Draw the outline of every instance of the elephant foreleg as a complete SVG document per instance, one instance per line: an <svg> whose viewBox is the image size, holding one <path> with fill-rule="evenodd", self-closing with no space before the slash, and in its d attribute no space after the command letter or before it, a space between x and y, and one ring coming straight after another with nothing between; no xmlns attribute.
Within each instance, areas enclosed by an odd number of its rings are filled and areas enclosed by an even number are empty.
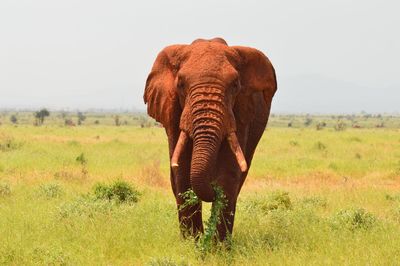
<svg viewBox="0 0 400 266"><path fill-rule="evenodd" d="M226 240L227 236L232 234L233 229L235 212L236 206L236 197L229 197L228 200L227 205L220 216L220 222L217 226L218 236L219 240L222 241Z"/></svg>
<svg viewBox="0 0 400 266"><path fill-rule="evenodd" d="M191 236L196 237L203 232L202 215L202 210L201 201L197 204L189 206L184 205L185 201L183 197L182 198L182 193L186 192L190 188L190 184L189 179L179 178L179 173L178 176L173 178L172 182L174 182L175 190L174 192L175 194L177 204L179 221L180 225L180 229L183 237Z"/></svg>
<svg viewBox="0 0 400 266"><path fill-rule="evenodd" d="M225 240L228 235L232 233L234 222L236 206L237 199L240 188L240 183L242 174L236 160L229 147L227 142L224 142L221 147L219 158L219 162L218 177L216 181L217 185L223 189L226 199L226 205L220 216L220 222L217 227L218 232L218 236L221 241Z"/></svg>
<svg viewBox="0 0 400 266"><path fill-rule="evenodd" d="M182 209L182 204L178 203L178 213L181 233L183 237L192 237L196 238L203 232L202 215L202 208L201 203L183 208Z"/></svg>
<svg viewBox="0 0 400 266"><path fill-rule="evenodd" d="M172 189L176 200L181 233L183 237L191 236L196 237L203 231L201 203L183 208L184 200L181 195L189 189L191 188L190 181L190 165L192 150L192 143L189 139L187 144L182 146L182 149L179 156L174 159L178 160L178 167L171 167L170 176ZM178 140L180 133L179 127L174 130L167 131L167 135L169 136L169 152L171 161L173 161L173 156Z"/></svg>
<svg viewBox="0 0 400 266"><path fill-rule="evenodd" d="M202 209L201 202L198 204L184 207L185 200L182 198L182 194L191 188L189 175L190 173L190 158L191 150L186 150L182 155L180 161L179 168L172 171L171 169L171 183L176 200L178 210L178 214L181 232L182 236L185 237L191 236L196 237L203 232L202 213Z"/></svg>

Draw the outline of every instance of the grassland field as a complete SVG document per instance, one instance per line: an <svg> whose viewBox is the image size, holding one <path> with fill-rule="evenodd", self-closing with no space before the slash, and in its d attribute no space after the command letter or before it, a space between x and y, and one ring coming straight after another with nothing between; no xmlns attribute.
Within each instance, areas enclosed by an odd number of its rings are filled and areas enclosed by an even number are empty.
<svg viewBox="0 0 400 266"><path fill-rule="evenodd" d="M143 115L118 114L121 126L115 126L115 114L89 114L81 126L64 126L65 117L77 118L69 114L51 114L42 126L33 126L34 117L29 113L18 113L18 123L12 124L9 119L12 112L0 114L0 265L400 265L400 118L395 116L335 116L272 116L269 126L259 144L246 182L239 197L232 243L229 250L224 245L203 256L192 239L185 240L180 237L175 202L169 183L169 167L166 136L163 129ZM99 183L111 184L117 180L126 181L140 193L138 202L121 203L93 198L94 186ZM210 204L205 204L204 220L209 216ZM317 130L316 125L324 120L327 124ZM344 120L345 127L334 127ZM361 127L352 128L355 123Z"/></svg>

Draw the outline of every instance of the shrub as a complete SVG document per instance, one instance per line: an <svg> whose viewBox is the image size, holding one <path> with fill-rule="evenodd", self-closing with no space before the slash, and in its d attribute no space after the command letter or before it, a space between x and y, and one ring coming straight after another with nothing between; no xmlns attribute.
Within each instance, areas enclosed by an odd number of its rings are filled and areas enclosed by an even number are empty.
<svg viewBox="0 0 400 266"><path fill-rule="evenodd" d="M292 207L292 203L288 192L282 191L276 191L269 195L268 200L266 205L264 205L264 209L265 211L269 211L279 209L291 209Z"/></svg>
<svg viewBox="0 0 400 266"><path fill-rule="evenodd" d="M396 193L398 194L392 194L392 195L390 194L386 194L385 197L387 200L394 201L399 201L400 203L400 193Z"/></svg>
<svg viewBox="0 0 400 266"><path fill-rule="evenodd" d="M282 191L275 191L270 194L266 197L259 197L251 198L245 202L245 206L244 207L246 211L259 213L260 209L263 213L268 213L272 211L281 209L286 210L291 209L292 207L292 203L288 192Z"/></svg>
<svg viewBox="0 0 400 266"><path fill-rule="evenodd" d="M323 151L327 149L326 145L319 141L315 144L315 148L319 150Z"/></svg>
<svg viewBox="0 0 400 266"><path fill-rule="evenodd" d="M51 247L47 247L43 246L44 247L35 247L31 252L32 262L37 265L68 265L70 261L70 259L68 255L60 248Z"/></svg>
<svg viewBox="0 0 400 266"><path fill-rule="evenodd" d="M13 248L10 246L5 246L5 248L0 249L0 265L16 265L15 262L15 261L20 253L21 255L21 250Z"/></svg>
<svg viewBox="0 0 400 266"><path fill-rule="evenodd" d="M343 121L339 120L338 120L334 127L335 130L338 131L342 131L346 129L346 125Z"/></svg>
<svg viewBox="0 0 400 266"><path fill-rule="evenodd" d="M76 161L82 165L86 165L87 164L87 160L84 154L85 153L81 153L77 158L76 156Z"/></svg>
<svg viewBox="0 0 400 266"><path fill-rule="evenodd" d="M11 123L16 124L18 121L18 119L16 115L11 115L10 119Z"/></svg>
<svg viewBox="0 0 400 266"><path fill-rule="evenodd" d="M65 119L64 121L64 125L67 126L75 126L75 123L70 119Z"/></svg>
<svg viewBox="0 0 400 266"><path fill-rule="evenodd" d="M292 140L288 143L292 146L299 146L299 144L296 140Z"/></svg>
<svg viewBox="0 0 400 266"><path fill-rule="evenodd" d="M81 112L77 112L78 121L78 125L81 125L83 121L87 120L86 119L86 116Z"/></svg>
<svg viewBox="0 0 400 266"><path fill-rule="evenodd" d="M329 168L333 170L338 170L339 168L339 166L335 163L331 162L328 166L328 168Z"/></svg>
<svg viewBox="0 0 400 266"><path fill-rule="evenodd" d="M266 216L262 222L266 229L262 234L261 238L265 245L271 250L277 250L284 243L291 242L295 236L295 234L291 232L293 228L293 222L291 218L291 214L284 210L278 210Z"/></svg>
<svg viewBox="0 0 400 266"><path fill-rule="evenodd" d="M309 126L312 124L313 120L309 117L308 116L305 120L304 125L308 127Z"/></svg>
<svg viewBox="0 0 400 266"><path fill-rule="evenodd" d="M315 207L321 207L325 208L327 205L327 200L324 198L319 197L315 196L313 197L308 197L304 198L301 202L303 205Z"/></svg>
<svg viewBox="0 0 400 266"><path fill-rule="evenodd" d="M372 214L368 212L362 208L353 208L349 209L341 210L333 216L331 220L331 224L334 229L339 229L344 228L353 231L361 229L367 230L374 226L377 220L377 218Z"/></svg>
<svg viewBox="0 0 400 266"><path fill-rule="evenodd" d="M7 196L11 194L11 189L9 184L4 182L0 182L0 196Z"/></svg>
<svg viewBox="0 0 400 266"><path fill-rule="evenodd" d="M277 191L266 196L252 196L244 201L242 206L248 210L250 209L252 213L246 213L242 216L249 227L239 229L239 234L234 238L244 240L246 249L251 249L256 245L260 245L265 250L270 251L274 251L282 249L294 252L298 249L302 249L311 250L318 249L319 240L326 240L326 236L331 233L330 224L318 215L316 207L325 206L325 199L317 196L303 199L298 202L291 201L288 192ZM266 202L270 202L270 198L274 198L276 202L280 202L279 207L267 208L268 211L263 213L259 208Z"/></svg>
<svg viewBox="0 0 400 266"><path fill-rule="evenodd" d="M75 140L71 140L67 142L67 145L75 147L79 147L81 145L80 142L79 142Z"/></svg>
<svg viewBox="0 0 400 266"><path fill-rule="evenodd" d="M15 150L21 147L23 143L19 142L15 141L15 140L13 137L2 134L0 136L0 151L6 152L9 151Z"/></svg>
<svg viewBox="0 0 400 266"><path fill-rule="evenodd" d="M146 264L149 266L188 266L189 264L183 261L181 261L178 263L173 260L170 258L152 258L149 263Z"/></svg>
<svg viewBox="0 0 400 266"><path fill-rule="evenodd" d="M87 166L87 160L84 154L85 153L81 153L77 158L76 156L76 160L79 164L80 162L81 167L81 171L83 176L86 177L88 173Z"/></svg>
<svg viewBox="0 0 400 266"><path fill-rule="evenodd" d="M55 183L48 183L46 184L42 184L39 188L39 193L47 198L58 198L64 195L64 191L62 187L59 184Z"/></svg>
<svg viewBox="0 0 400 266"><path fill-rule="evenodd" d="M113 212L115 208L121 206L121 203L130 203L138 201L140 193L127 183L123 181L117 181L109 185L99 183L94 186L93 190L93 194L84 195L71 202L64 203L58 207L58 215L62 218L67 218L71 216L79 216L91 218L95 217L98 214L109 214Z"/></svg>
<svg viewBox="0 0 400 266"><path fill-rule="evenodd" d="M268 214L258 221L263 229L259 234L261 234L259 237L263 244L271 251L278 250L283 246L289 246L291 251L300 246L308 246L310 249L314 245L313 241L315 237L315 232L321 232L324 228L319 217L315 213L313 209L307 208L296 208L292 209L277 209L268 213Z"/></svg>
<svg viewBox="0 0 400 266"><path fill-rule="evenodd" d="M107 214L111 213L116 205L116 203L103 200L98 200L94 197L89 195L90 196L84 196L80 197L73 201L64 203L59 206L57 213L59 217L64 218L68 218L72 216L78 216L92 218L96 216L96 214Z"/></svg>
<svg viewBox="0 0 400 266"><path fill-rule="evenodd" d="M115 127L116 126L120 126L121 124L119 115L115 115L114 118Z"/></svg>
<svg viewBox="0 0 400 266"><path fill-rule="evenodd" d="M105 199L111 201L116 201L117 203L132 202L137 202L139 198L140 194L137 190L132 187L131 185L124 181L115 181L114 183L109 185L98 183L94 186L94 194L97 199Z"/></svg>
<svg viewBox="0 0 400 266"><path fill-rule="evenodd" d="M361 144L362 141L359 137L353 136L349 138L349 141L354 142L360 142Z"/></svg>
<svg viewBox="0 0 400 266"><path fill-rule="evenodd" d="M324 122L318 122L316 126L316 130L321 130L326 127L326 123Z"/></svg>
<svg viewBox="0 0 400 266"><path fill-rule="evenodd" d="M45 117L47 117L51 114L50 113L47 109L43 108L45 109L41 109L41 110L34 113L35 119L36 117L35 125L42 125L44 122Z"/></svg>

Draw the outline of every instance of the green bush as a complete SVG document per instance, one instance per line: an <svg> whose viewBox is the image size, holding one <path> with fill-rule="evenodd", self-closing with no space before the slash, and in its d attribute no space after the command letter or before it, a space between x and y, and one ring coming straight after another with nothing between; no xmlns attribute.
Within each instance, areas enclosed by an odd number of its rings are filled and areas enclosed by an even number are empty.
<svg viewBox="0 0 400 266"><path fill-rule="evenodd" d="M58 207L58 215L62 218L67 218L73 216L79 216L92 218L99 214L104 214L106 215L113 212L116 208L121 206L121 203L130 203L138 201L140 193L129 184L124 181L116 181L109 185L98 183L93 187L93 194L83 195L72 201L63 204Z"/></svg>
<svg viewBox="0 0 400 266"><path fill-rule="evenodd" d="M279 209L291 209L292 207L292 203L288 192L282 191L276 191L272 193L271 193L268 198L267 200L267 204L263 206L264 211L269 211Z"/></svg>
<svg viewBox="0 0 400 266"><path fill-rule="evenodd" d="M44 247L36 247L32 250L30 255L32 258L32 262L37 265L69 265L70 259L68 255L60 248L52 247L53 246L48 247L42 246Z"/></svg>
<svg viewBox="0 0 400 266"><path fill-rule="evenodd" d="M83 177L87 177L88 173L87 164L88 163L87 159L84 154L85 153L81 153L77 158L76 156L76 162L78 162L81 166L81 172Z"/></svg>
<svg viewBox="0 0 400 266"><path fill-rule="evenodd" d="M107 214L112 213L117 204L116 203L103 200L98 200L92 196L82 196L72 201L61 204L57 209L57 213L60 218L67 218L76 216L83 217L92 218L99 214Z"/></svg>
<svg viewBox="0 0 400 266"><path fill-rule="evenodd" d="M15 141L16 140L12 137L2 134L0 136L0 151L5 152L15 150L19 148L23 145L23 143Z"/></svg>
<svg viewBox="0 0 400 266"><path fill-rule="evenodd" d="M342 122L344 121L338 120L334 126L335 131L344 131L346 128L346 123Z"/></svg>
<svg viewBox="0 0 400 266"><path fill-rule="evenodd" d="M4 182L0 182L0 196L7 196L11 194L11 189L9 184Z"/></svg>
<svg viewBox="0 0 400 266"><path fill-rule="evenodd" d="M327 200L324 198L319 197L315 196L313 197L307 197L301 200L301 204L308 206L316 207L320 207L325 208L327 205Z"/></svg>
<svg viewBox="0 0 400 266"><path fill-rule="evenodd" d="M10 120L13 124L16 124L18 121L18 119L16 115L11 115Z"/></svg>
<svg viewBox="0 0 400 266"><path fill-rule="evenodd" d="M400 202L400 193L396 194L386 194L385 197L386 199L392 201L396 201Z"/></svg>
<svg viewBox="0 0 400 266"><path fill-rule="evenodd" d="M316 126L317 131L318 130L321 130L326 127L326 122L318 122Z"/></svg>
<svg viewBox="0 0 400 266"><path fill-rule="evenodd" d="M315 232L321 232L324 228L319 217L315 213L313 209L307 208L297 208L290 209L276 209L270 212L262 218L258 222L264 230L261 232L257 232L262 235L257 236L266 247L271 251L278 250L285 246L288 246L293 249L303 246L313 247L313 241L315 236Z"/></svg>
<svg viewBox="0 0 400 266"><path fill-rule="evenodd" d="M335 214L331 219L331 224L334 229L339 229L344 228L352 231L362 229L366 230L369 229L375 225L377 221L377 219L373 214L368 212L362 208L353 208L349 209L342 210Z"/></svg>
<svg viewBox="0 0 400 266"><path fill-rule="evenodd" d="M17 264L13 263L17 258L22 253L21 250L13 248L9 246L7 246L2 250L0 250L0 265L15 265Z"/></svg>
<svg viewBox="0 0 400 266"><path fill-rule="evenodd" d="M98 183L94 186L94 194L97 199L105 199L111 201L115 201L119 203L130 202L137 202L139 199L140 193L128 183L124 181L119 180L109 185Z"/></svg>
<svg viewBox="0 0 400 266"><path fill-rule="evenodd" d="M319 141L315 144L315 148L319 150L323 151L327 149L326 145Z"/></svg>
<svg viewBox="0 0 400 266"><path fill-rule="evenodd" d="M39 189L39 193L47 198L58 198L64 195L64 191L60 184L54 183L46 183L48 184L44 184L40 185Z"/></svg>
<svg viewBox="0 0 400 266"><path fill-rule="evenodd" d="M299 145L298 141L294 140L290 140L289 143L291 146L299 146Z"/></svg>
<svg viewBox="0 0 400 266"><path fill-rule="evenodd" d="M149 266L188 266L189 264L183 261L181 261L178 263L173 260L170 258L152 258L149 263L146 264Z"/></svg>
<svg viewBox="0 0 400 266"><path fill-rule="evenodd" d="M87 160L84 154L85 153L81 153L77 158L76 156L76 161L82 165L86 165L87 164Z"/></svg>
<svg viewBox="0 0 400 266"><path fill-rule="evenodd" d="M292 203L288 192L282 191L275 191L266 196L256 196L248 198L243 204L246 211L252 213L257 213L260 211L265 214L266 214L272 211L280 209L287 210L292 208Z"/></svg>

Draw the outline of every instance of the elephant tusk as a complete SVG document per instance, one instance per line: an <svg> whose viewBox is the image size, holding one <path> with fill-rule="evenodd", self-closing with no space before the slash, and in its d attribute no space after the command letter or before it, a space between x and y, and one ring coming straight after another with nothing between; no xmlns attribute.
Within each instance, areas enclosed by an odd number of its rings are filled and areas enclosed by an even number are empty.
<svg viewBox="0 0 400 266"><path fill-rule="evenodd" d="M171 166L173 169L179 167L178 160L179 162L179 158L188 140L188 138L187 134L183 131L181 131L176 145L171 159Z"/></svg>
<svg viewBox="0 0 400 266"><path fill-rule="evenodd" d="M240 168L241 172L246 172L247 170L247 163L239 143L235 132L233 132L229 134L227 138L231 149L232 151L235 155L237 161Z"/></svg>

